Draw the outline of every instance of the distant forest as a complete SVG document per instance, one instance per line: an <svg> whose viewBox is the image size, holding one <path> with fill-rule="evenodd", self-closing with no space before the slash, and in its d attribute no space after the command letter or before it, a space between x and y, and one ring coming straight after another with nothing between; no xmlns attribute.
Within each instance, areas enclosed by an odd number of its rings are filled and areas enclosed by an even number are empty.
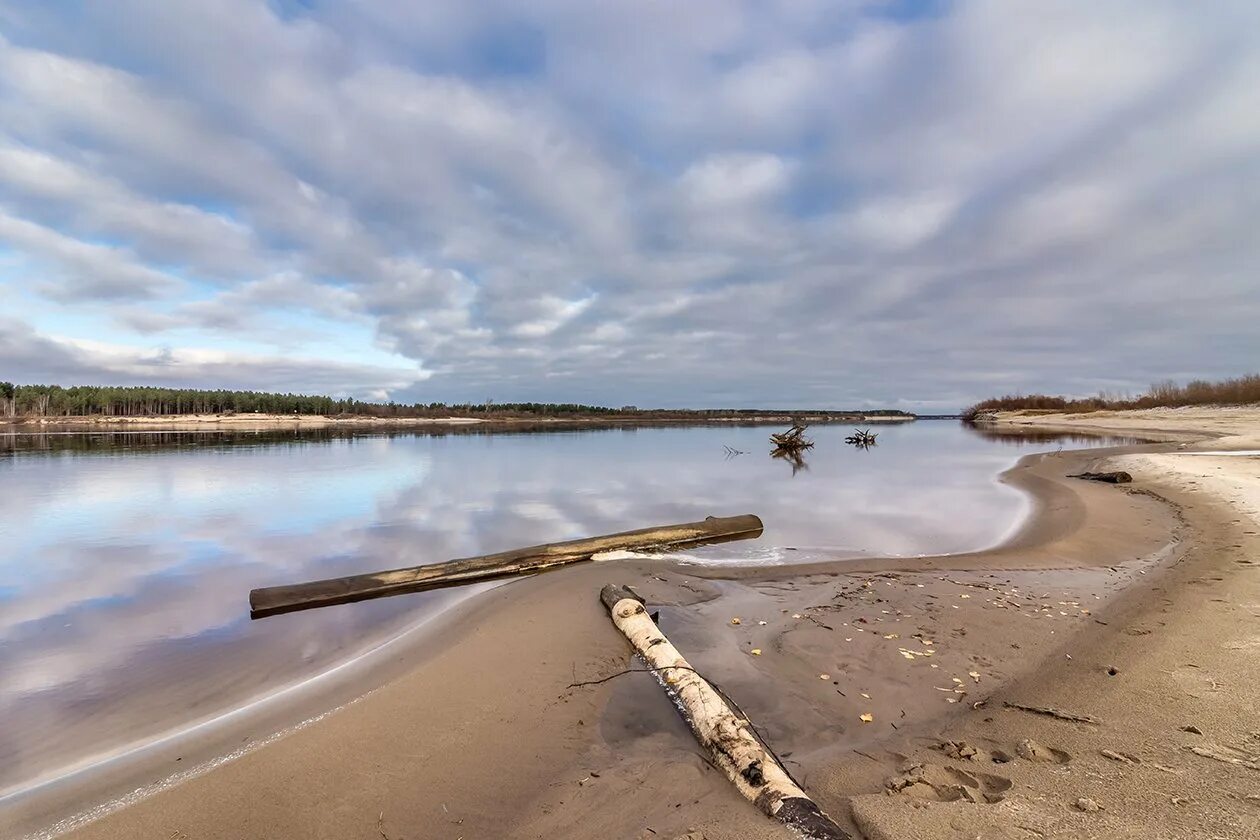
<svg viewBox="0 0 1260 840"><path fill-rule="evenodd" d="M1075 413L1103 410L1113 410L1200 405L1243 405L1260 403L1260 374L1249 374L1239 377L1215 382L1195 380L1183 385L1168 381L1152 385L1148 391L1136 397L1102 394L1092 397L1078 399L1043 395L1011 395L987 399L972 406L964 412L964 418L972 418L986 411L1036 410Z"/></svg>
<svg viewBox="0 0 1260 840"><path fill-rule="evenodd" d="M0 416L9 419L51 417L152 417L191 414L211 414L258 413L276 415L292 414L381 418L433 418L460 416L499 419L538 417L643 417L663 419L707 417L750 417L801 414L812 417L881 416L911 416L899 410L826 411L777 411L754 409L646 410L631 406L616 408L570 403L496 403L492 401L476 404L371 402L317 395L247 391L182 389L148 387L21 385L0 381Z"/></svg>

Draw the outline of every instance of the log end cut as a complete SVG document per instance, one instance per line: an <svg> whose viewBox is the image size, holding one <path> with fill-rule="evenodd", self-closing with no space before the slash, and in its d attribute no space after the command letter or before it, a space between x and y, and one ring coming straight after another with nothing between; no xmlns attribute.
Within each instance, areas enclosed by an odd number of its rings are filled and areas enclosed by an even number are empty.
<svg viewBox="0 0 1260 840"><path fill-rule="evenodd" d="M628 586L609 584L602 588L600 595L601 601L607 609L611 612L619 601L629 599L639 602L641 605L645 603L643 598Z"/></svg>
<svg viewBox="0 0 1260 840"><path fill-rule="evenodd" d="M810 799L799 797L789 797L781 800L777 809L772 816L798 832L808 840L851 840L850 836L842 829Z"/></svg>

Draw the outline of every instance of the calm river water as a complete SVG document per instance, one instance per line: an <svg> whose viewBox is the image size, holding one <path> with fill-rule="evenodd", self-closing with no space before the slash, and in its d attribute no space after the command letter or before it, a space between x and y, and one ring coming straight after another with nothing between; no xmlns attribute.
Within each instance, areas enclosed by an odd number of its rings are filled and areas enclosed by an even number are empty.
<svg viewBox="0 0 1260 840"><path fill-rule="evenodd" d="M472 433L337 434L316 432L8 435L0 442L0 797L183 725L208 719L350 659L463 596L461 592L423 593L251 622L246 599L250 588L431 562L534 544L719 515L757 513L767 525L761 540L708 547L694 553L696 563L772 563L810 559L812 552L900 555L967 551L996 543L1016 525L1028 506L1021 494L996 482L997 474L1026 452L1092 445L1102 441L992 441L948 421L879 428L879 447L863 452L842 443L849 427L817 426L805 469L769 457L768 427L637 428L502 434ZM723 446L748 453L729 456Z"/></svg>

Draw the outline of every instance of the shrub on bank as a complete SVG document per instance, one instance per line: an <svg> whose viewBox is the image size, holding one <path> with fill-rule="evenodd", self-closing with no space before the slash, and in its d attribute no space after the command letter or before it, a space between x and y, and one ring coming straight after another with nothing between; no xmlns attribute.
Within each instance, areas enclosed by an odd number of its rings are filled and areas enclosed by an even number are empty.
<svg viewBox="0 0 1260 840"><path fill-rule="evenodd" d="M1031 411L1079 413L1101 410L1114 410L1201 405L1241 405L1260 404L1260 374L1248 374L1240 377L1214 382L1196 379L1182 386L1170 380L1153 384L1147 392L1134 398L1102 394L1087 398L1071 398L1043 395L1010 395L983 400L965 410L963 414L964 419L971 420L987 412L1012 411Z"/></svg>

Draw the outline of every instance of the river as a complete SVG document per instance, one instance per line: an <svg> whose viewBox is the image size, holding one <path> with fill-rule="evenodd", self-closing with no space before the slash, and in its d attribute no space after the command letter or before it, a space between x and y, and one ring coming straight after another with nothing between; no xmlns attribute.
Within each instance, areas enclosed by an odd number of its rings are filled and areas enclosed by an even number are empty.
<svg viewBox="0 0 1260 840"><path fill-rule="evenodd" d="M757 513L767 526L760 540L712 546L687 553L692 562L714 565L786 563L829 557L955 553L992 546L1017 527L1029 504L1022 494L998 482L999 474L1027 452L1118 442L1114 440L992 439L948 421L878 427L878 445L866 451L844 444L848 426L817 426L803 466L770 457L767 426L641 427L506 433L479 430L360 434L336 432L79 433L0 436L0 796L12 794L312 679L383 644L469 595L469 590L422 593L250 622L246 596L255 587L414 565L529 545L720 515Z"/></svg>

